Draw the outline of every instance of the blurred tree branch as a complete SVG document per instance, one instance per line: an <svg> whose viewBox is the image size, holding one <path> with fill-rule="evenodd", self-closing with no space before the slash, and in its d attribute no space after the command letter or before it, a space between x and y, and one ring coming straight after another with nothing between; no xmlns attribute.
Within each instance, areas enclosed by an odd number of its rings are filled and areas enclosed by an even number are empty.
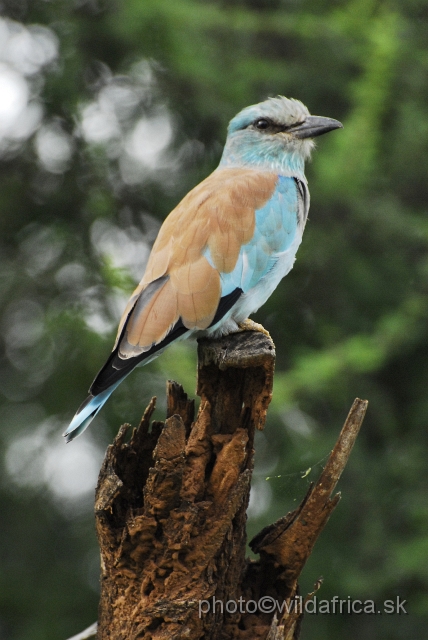
<svg viewBox="0 0 428 640"><path fill-rule="evenodd" d="M261 556L258 561L246 560L246 518L254 456L254 430L263 428L272 393L275 352L272 340L259 332L245 332L214 340L200 340L198 354L198 393L201 399L198 415L194 422L194 404L177 383L168 382L168 409L166 422L149 422L155 407L155 398L150 402L138 428L133 430L129 443L125 439L130 425L122 426L113 444L108 448L98 481L95 510L97 531L101 552L101 593L98 630L98 640L140 638L202 638L296 640L299 636L302 612L291 605L298 591L298 578L319 534L340 499L340 494L330 497L345 466L365 413L367 402L356 399L320 479L311 487L298 509L266 528L251 541L251 548ZM245 603L251 600L259 602L264 596L288 605L289 611L247 612ZM227 601L239 604L238 610L226 611Z"/></svg>

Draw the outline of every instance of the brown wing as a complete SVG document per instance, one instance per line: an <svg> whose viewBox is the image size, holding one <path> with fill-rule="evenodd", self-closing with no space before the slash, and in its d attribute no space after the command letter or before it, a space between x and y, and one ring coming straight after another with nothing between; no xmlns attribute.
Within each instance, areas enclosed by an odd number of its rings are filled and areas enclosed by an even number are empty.
<svg viewBox="0 0 428 640"><path fill-rule="evenodd" d="M188 194L171 213L165 221L154 244L143 279L136 289L127 306L120 323L116 344L120 339L119 356L126 359L148 351L154 343L159 345L180 318L186 329L204 329L210 326L220 302L221 294L220 273L234 270L242 245L250 241L254 233L255 211L263 206L272 195L277 179L275 174L245 169L218 169ZM208 248L212 265L204 255ZM153 290L148 297L147 290L151 286ZM153 282L158 282L159 286L153 288Z"/></svg>

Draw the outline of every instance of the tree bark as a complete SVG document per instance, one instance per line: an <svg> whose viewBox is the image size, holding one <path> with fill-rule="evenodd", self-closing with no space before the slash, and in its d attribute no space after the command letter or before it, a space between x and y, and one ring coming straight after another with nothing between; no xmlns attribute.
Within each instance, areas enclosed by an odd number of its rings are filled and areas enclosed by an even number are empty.
<svg viewBox="0 0 428 640"><path fill-rule="evenodd" d="M319 534L339 500L339 495L329 499L346 462L362 421L367 403L357 400L318 483L312 487L298 509L263 530L250 544L261 560L246 560L246 517L254 455L254 430L263 428L272 394L275 351L272 341L262 333L252 331L230 335L217 340L200 340L198 351L198 394L201 400L197 417L194 422L194 404L176 382L169 382L166 422L150 422L156 399L151 400L139 426L125 442L129 425L122 426L113 444L108 448L98 481L95 508L97 533L101 551L101 594L97 637L101 640L242 639L297 640L302 612L298 607L267 612L247 605L267 597L280 604L295 602L298 589L297 580Z"/></svg>

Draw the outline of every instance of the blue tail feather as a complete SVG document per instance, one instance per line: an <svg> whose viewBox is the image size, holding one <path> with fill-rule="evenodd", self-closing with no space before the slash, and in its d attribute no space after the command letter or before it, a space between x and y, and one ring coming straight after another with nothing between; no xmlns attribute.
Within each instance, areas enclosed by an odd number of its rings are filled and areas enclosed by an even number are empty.
<svg viewBox="0 0 428 640"><path fill-rule="evenodd" d="M66 443L70 442L84 431L89 425L115 389L116 389L119 383L118 382L99 394L95 396L90 395L79 408L66 431L65 431L63 435L66 439Z"/></svg>

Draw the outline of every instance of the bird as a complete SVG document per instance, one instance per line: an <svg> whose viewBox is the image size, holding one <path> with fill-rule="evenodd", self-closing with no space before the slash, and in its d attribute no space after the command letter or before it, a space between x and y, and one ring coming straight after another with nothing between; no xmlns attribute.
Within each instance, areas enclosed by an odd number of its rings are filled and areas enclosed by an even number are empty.
<svg viewBox="0 0 428 640"><path fill-rule="evenodd" d="M145 364L157 357L173 342L190 337L206 336L217 337L242 330L260 327L247 318L266 302L281 280L292 269L308 216L310 198L304 167L314 147L313 138L344 126L336 119L311 115L307 107L299 100L278 96L244 108L230 121L224 148L218 168L188 193L166 218L153 245L142 280L131 296L121 318L112 352L92 383L88 397L79 408L64 434L68 443L85 430L117 387L136 366Z"/></svg>

